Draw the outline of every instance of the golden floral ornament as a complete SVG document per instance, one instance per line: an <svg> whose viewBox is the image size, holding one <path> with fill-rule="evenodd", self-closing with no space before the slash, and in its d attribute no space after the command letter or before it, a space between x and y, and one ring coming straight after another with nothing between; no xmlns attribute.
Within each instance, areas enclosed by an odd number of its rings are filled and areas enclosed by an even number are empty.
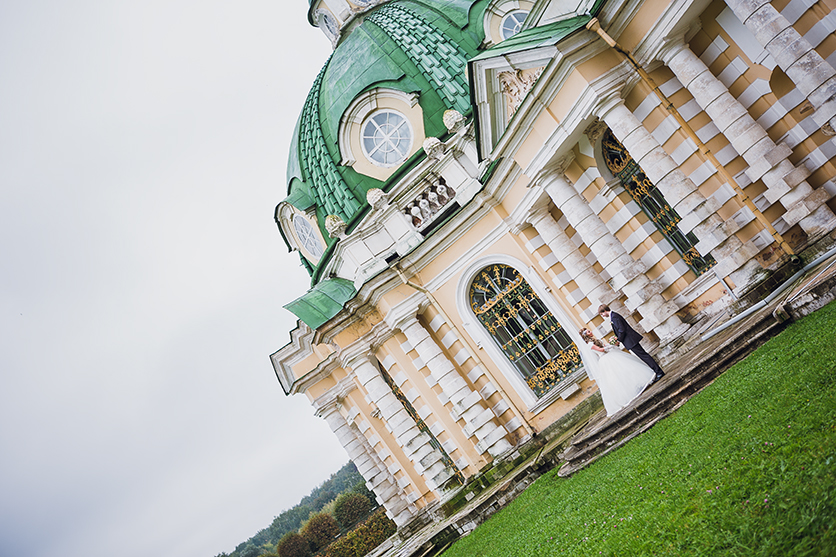
<svg viewBox="0 0 836 557"><path fill-rule="evenodd" d="M341 217L332 214L327 216L325 220L325 227L331 238L336 238L344 235L346 230L347 226Z"/></svg>

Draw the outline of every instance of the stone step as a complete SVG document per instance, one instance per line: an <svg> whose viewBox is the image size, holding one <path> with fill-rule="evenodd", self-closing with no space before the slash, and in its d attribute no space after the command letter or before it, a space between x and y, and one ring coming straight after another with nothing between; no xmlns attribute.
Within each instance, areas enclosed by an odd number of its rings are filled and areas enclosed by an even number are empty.
<svg viewBox="0 0 836 557"><path fill-rule="evenodd" d="M558 457L564 462L558 473L562 478L570 475L625 443L677 409L727 369L744 358L759 346L783 330L785 325L775 320L769 309L765 309L736 326L735 335L724 341L706 342L668 372L664 378L649 388L629 406L608 419L603 411L591 418L589 424L573 438L568 449Z"/></svg>

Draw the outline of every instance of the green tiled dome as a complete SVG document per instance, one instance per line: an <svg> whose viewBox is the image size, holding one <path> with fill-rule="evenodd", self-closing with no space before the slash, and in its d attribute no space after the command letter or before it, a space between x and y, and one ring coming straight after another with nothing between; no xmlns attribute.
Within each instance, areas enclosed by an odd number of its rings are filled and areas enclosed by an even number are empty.
<svg viewBox="0 0 836 557"><path fill-rule="evenodd" d="M417 93L424 117L424 130L427 137L439 137L447 133L442 120L442 113L449 108L467 114L470 110L470 94L465 71L467 60L476 55L484 37L482 21L489 0L394 0L362 14L348 35L344 35L317 77L305 103L294 133L288 161L288 202L304 211L315 205L317 217L325 237L324 224L326 215L339 215L351 228L367 210L366 193L371 188L387 189L388 184L356 172L351 167L341 166L338 139L340 119L353 100L366 91L379 87L399 90L408 94ZM412 166L425 155L420 151L401 166ZM328 259L328 251L319 264Z"/></svg>

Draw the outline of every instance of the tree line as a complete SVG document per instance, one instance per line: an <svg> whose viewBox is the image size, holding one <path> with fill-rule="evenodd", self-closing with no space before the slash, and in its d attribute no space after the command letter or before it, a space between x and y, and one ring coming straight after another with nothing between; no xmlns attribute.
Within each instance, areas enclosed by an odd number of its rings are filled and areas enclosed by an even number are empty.
<svg viewBox="0 0 836 557"><path fill-rule="evenodd" d="M349 462L322 484L315 488L296 505L276 516L270 525L260 530L248 540L239 544L231 553L221 553L216 557L269 557L286 555L291 557L308 555L324 550L333 539L346 532L378 507L374 494L366 487L365 482L353 463ZM394 524L389 529L388 518L383 516L370 521L376 538L386 532L394 533ZM360 528L360 534L355 532L353 538L363 534Z"/></svg>

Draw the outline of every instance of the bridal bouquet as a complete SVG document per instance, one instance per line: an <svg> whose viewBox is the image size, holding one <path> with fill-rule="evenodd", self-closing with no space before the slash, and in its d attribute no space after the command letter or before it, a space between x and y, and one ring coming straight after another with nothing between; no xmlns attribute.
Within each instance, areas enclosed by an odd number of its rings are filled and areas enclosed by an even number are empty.
<svg viewBox="0 0 836 557"><path fill-rule="evenodd" d="M619 344L618 338L614 336L609 339L609 344L613 346L618 346Z"/></svg>

